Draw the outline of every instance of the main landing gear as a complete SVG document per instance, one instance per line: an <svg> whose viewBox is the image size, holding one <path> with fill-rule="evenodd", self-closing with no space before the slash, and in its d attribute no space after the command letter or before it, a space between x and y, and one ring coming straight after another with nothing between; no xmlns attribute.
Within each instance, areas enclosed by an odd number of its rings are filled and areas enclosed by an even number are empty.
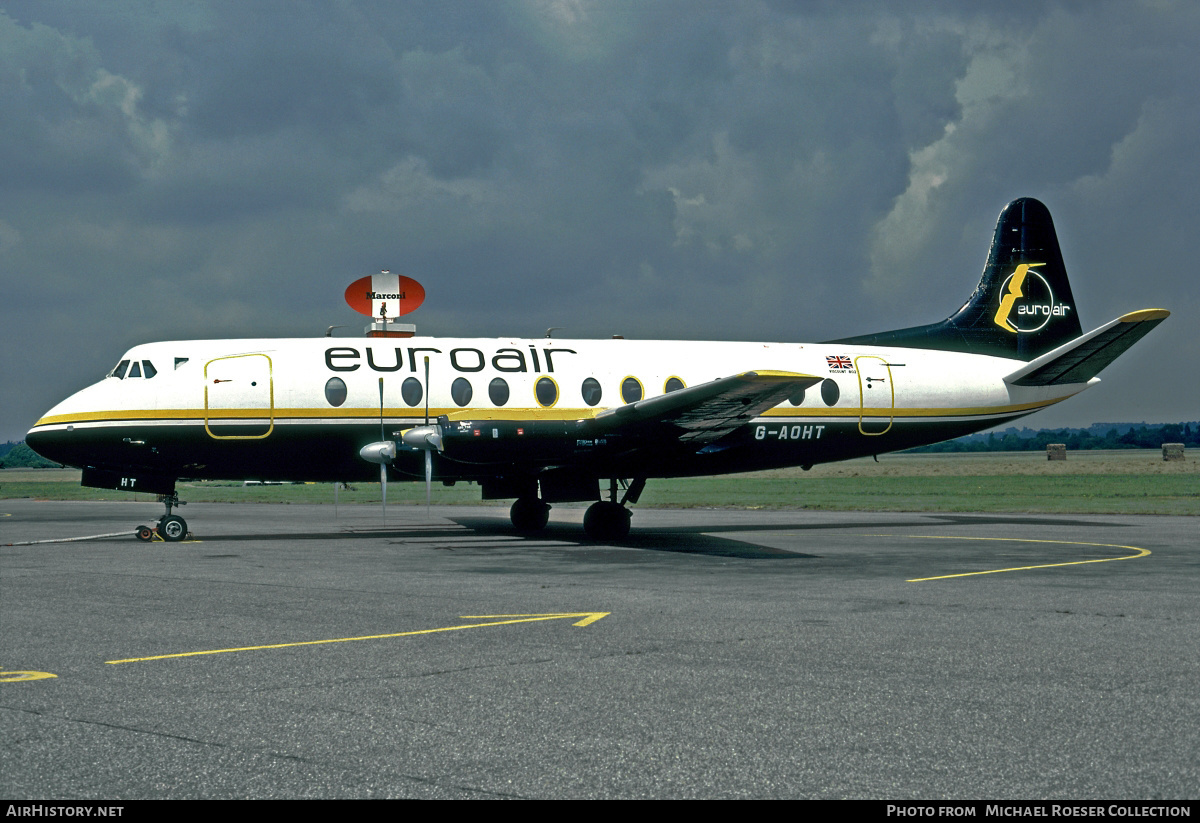
<svg viewBox="0 0 1200 823"><path fill-rule="evenodd" d="M547 525L549 513L551 507L536 497L523 497L517 499L513 504L510 510L510 519L515 529L519 532L525 534L532 534L542 531Z"/></svg>
<svg viewBox="0 0 1200 823"><path fill-rule="evenodd" d="M646 484L646 478L636 478L626 483L615 478L610 480L608 500L595 502L586 511L583 523L586 532L592 540L610 541L623 539L629 534L631 523L631 513L625 504L637 502ZM516 499L510 510L511 522L517 531L524 534L536 534L547 526L550 506L534 494ZM617 499L622 485L625 490L624 495Z"/></svg>
<svg viewBox="0 0 1200 823"><path fill-rule="evenodd" d="M620 540L628 536L631 524L631 512L625 507L626 503L636 503L645 487L646 482L645 478L636 478L627 485L625 492L618 503L618 479L610 479L609 500L593 503L586 511L583 523L585 531L592 539L605 541Z"/></svg>
<svg viewBox="0 0 1200 823"><path fill-rule="evenodd" d="M172 493L168 495L160 495L159 500L164 503L166 511L159 519L156 527L141 525L135 531L135 537L144 542L150 542L156 533L165 542L178 542L184 540L188 534L187 522L181 517L171 513L173 507L187 505L184 501L179 500L177 493Z"/></svg>

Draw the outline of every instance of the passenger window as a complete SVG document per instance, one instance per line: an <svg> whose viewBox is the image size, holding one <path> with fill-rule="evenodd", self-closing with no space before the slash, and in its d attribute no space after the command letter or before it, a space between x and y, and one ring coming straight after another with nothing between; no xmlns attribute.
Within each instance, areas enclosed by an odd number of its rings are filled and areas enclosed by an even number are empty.
<svg viewBox="0 0 1200 823"><path fill-rule="evenodd" d="M508 402L510 395L510 389L505 379L496 376L489 384L489 397L495 406L503 406Z"/></svg>
<svg viewBox="0 0 1200 823"><path fill-rule="evenodd" d="M141 370L140 365L137 361L133 361L130 368L128 375L129 378L141 378Z"/></svg>
<svg viewBox="0 0 1200 823"><path fill-rule="evenodd" d="M805 389L801 389L788 398L788 402L793 406L798 406L803 403L805 396Z"/></svg>
<svg viewBox="0 0 1200 823"><path fill-rule="evenodd" d="M685 388L685 385L681 379L677 377L670 377L666 382L664 386L664 393L670 393Z"/></svg>
<svg viewBox="0 0 1200 823"><path fill-rule="evenodd" d="M156 375L157 371L149 360L143 360L142 362L144 377L148 379L152 378Z"/></svg>
<svg viewBox="0 0 1200 823"><path fill-rule="evenodd" d="M821 382L821 393L822 399L827 406L834 406L838 401L840 397L840 390L836 382L832 379L827 378Z"/></svg>
<svg viewBox="0 0 1200 823"><path fill-rule="evenodd" d="M602 397L602 388L600 383L595 378L589 377L584 380L581 387L581 392L584 402L589 406L596 406L600 401Z"/></svg>
<svg viewBox="0 0 1200 823"><path fill-rule="evenodd" d="M423 396L423 390L421 382L417 378L409 377L402 384L401 394L404 401L410 407L418 405L421 401Z"/></svg>
<svg viewBox="0 0 1200 823"><path fill-rule="evenodd" d="M621 386L621 394L622 398L626 404L632 403L641 399L643 395L643 386L637 378L630 376L623 380Z"/></svg>
<svg viewBox="0 0 1200 823"><path fill-rule="evenodd" d="M557 385L553 379L548 377L542 377L537 380L535 384L535 396L538 403L544 407L550 407L555 404L558 398L558 389Z"/></svg>
<svg viewBox="0 0 1200 823"><path fill-rule="evenodd" d="M451 388L451 393L453 401L460 407L465 407L471 400L473 394L473 390L470 383L467 379L460 377L453 382Z"/></svg>
<svg viewBox="0 0 1200 823"><path fill-rule="evenodd" d="M334 407L340 407L345 401L347 397L347 387L343 380L337 377L332 377L327 382L325 386L325 395L328 403Z"/></svg>

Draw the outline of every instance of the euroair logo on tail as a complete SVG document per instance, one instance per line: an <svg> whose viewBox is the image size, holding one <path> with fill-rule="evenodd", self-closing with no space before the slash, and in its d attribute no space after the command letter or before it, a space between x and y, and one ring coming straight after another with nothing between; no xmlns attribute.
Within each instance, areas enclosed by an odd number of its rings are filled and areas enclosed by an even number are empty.
<svg viewBox="0 0 1200 823"><path fill-rule="evenodd" d="M1045 327L1051 318L1064 316L1071 310L1070 306L1057 301L1046 278L1034 269L1046 263L1023 263L1018 266L1002 285L1000 302L993 321L998 326L1006 331L1019 334L1036 332Z"/></svg>

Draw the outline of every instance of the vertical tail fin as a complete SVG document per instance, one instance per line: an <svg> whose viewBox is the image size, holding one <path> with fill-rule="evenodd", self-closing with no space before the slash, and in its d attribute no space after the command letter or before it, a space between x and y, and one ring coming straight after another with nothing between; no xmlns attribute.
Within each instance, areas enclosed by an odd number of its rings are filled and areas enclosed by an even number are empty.
<svg viewBox="0 0 1200 823"><path fill-rule="evenodd" d="M1029 361L1081 335L1082 331L1049 209L1033 198L1021 198L1010 203L1000 214L983 276L973 294L959 310L940 323L845 339L837 342L959 351L1008 357Z"/></svg>

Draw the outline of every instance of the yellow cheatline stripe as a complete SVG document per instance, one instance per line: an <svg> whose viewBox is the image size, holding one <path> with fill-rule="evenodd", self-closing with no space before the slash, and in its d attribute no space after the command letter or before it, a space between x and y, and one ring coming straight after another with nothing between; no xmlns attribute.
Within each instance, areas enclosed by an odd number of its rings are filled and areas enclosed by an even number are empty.
<svg viewBox="0 0 1200 823"><path fill-rule="evenodd" d="M610 614L609 612L584 612L580 613L552 613L521 615L503 615L461 616L461 619L475 619L510 618L492 622L385 634L271 644L170 654L104 661L108 664L116 664L229 653L348 642L356 641L395 638L461 630L465 629L570 618L583 618L572 625L579 626L586 626Z"/></svg>
<svg viewBox="0 0 1200 823"><path fill-rule="evenodd" d="M251 424L272 419L277 422L283 420L336 419L379 423L380 408L323 409L313 408L276 408L272 410L260 409L209 411L207 419ZM570 420L593 417L598 410L591 408L523 408L513 407L468 409L430 408L430 419L446 414L452 420ZM206 417L204 410L191 409L161 410L114 410L76 413L44 417L35 423L33 428L48 425L93 422L139 422L160 420L203 421ZM424 417L424 408L384 408L384 417L391 418L420 419Z"/></svg>
<svg viewBox="0 0 1200 823"><path fill-rule="evenodd" d="M28 671L0 671L0 682L15 682L57 678L57 675L48 672Z"/></svg>
<svg viewBox="0 0 1200 823"><path fill-rule="evenodd" d="M1143 548L1125 545L1061 540L983 537L950 536L944 535L908 535L878 534L862 536L885 537L905 537L913 539L930 539L1041 543L1127 549L1137 553L1126 556L1034 565L910 579L905 582L921 582L944 579L1037 569L1134 559L1151 555L1151 551Z"/></svg>
<svg viewBox="0 0 1200 823"><path fill-rule="evenodd" d="M493 421L574 420L594 417L600 409L593 408L549 407L508 407L506 408L473 408L449 410L442 410L441 414L446 415L450 422L467 421ZM431 410L430 418L438 416Z"/></svg>
<svg viewBox="0 0 1200 823"><path fill-rule="evenodd" d="M590 418L607 409L589 408L514 408L440 409L430 408L430 419L446 414L451 420L570 420ZM204 410L128 410L87 412L52 416L40 419L33 427L90 422L146 422L159 420L204 421ZM904 418L915 417L968 417L1027 412L1050 406L1068 398L1062 397L1035 402L1000 406L975 407L868 409L868 416ZM341 419L361 422L379 422L379 409L287 409L275 408L272 413L274 421L289 420ZM809 409L779 406L761 413L761 417L827 418L834 417L860 418L864 410L858 407L842 408ZM423 409L405 408L384 408L384 417L415 419L423 417ZM234 418L232 412L209 415L209 419L238 420L248 423L268 419L267 415L253 416L253 410L248 410L243 418Z"/></svg>

